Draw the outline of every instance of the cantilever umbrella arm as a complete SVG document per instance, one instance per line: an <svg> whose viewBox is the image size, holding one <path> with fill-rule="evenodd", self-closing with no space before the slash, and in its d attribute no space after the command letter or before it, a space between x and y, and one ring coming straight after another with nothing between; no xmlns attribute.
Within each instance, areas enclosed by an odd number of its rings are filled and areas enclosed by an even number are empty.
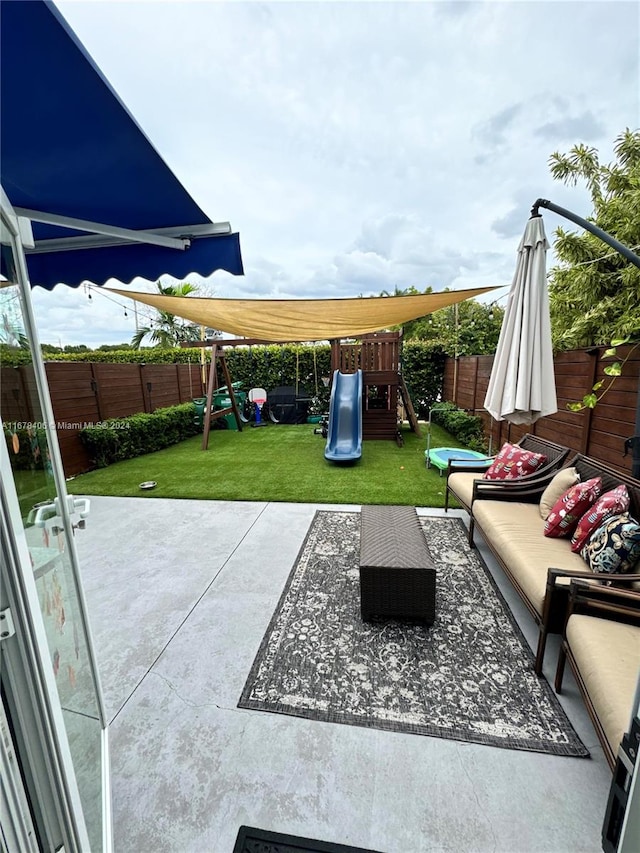
<svg viewBox="0 0 640 853"><path fill-rule="evenodd" d="M538 198L532 207L531 216L540 216L539 209L541 207L548 209L573 222L598 237L633 264L640 268L640 257L609 234L597 226L574 213L545 199Z"/></svg>

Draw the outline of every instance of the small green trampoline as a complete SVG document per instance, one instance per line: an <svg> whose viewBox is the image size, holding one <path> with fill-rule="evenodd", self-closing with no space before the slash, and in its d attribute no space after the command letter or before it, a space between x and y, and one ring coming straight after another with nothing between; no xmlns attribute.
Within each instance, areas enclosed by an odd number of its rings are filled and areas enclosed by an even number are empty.
<svg viewBox="0 0 640 853"><path fill-rule="evenodd" d="M432 465L438 468L442 477L442 471L447 469L449 461L453 459L464 461L465 464L475 466L476 464L479 469L487 468L492 460L484 454L471 450L467 449L447 447L440 447L425 450L425 460L427 469Z"/></svg>

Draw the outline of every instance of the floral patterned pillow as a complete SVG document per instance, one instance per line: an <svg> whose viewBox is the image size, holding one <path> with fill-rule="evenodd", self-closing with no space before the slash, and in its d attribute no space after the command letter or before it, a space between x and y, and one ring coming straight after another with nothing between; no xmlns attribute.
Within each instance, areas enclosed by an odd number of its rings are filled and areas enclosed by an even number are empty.
<svg viewBox="0 0 640 853"><path fill-rule="evenodd" d="M575 552L581 551L591 535L602 523L609 516L618 515L628 510L630 503L629 494L626 485L622 484L614 489L602 494L580 519L571 539L571 550Z"/></svg>
<svg viewBox="0 0 640 853"><path fill-rule="evenodd" d="M546 455L524 450L516 445L505 443L492 464L484 475L484 479L491 480L518 479L525 475L532 474L547 461Z"/></svg>
<svg viewBox="0 0 640 853"><path fill-rule="evenodd" d="M598 573L629 572L640 569L640 524L626 512L606 519L591 536L581 553L591 570Z"/></svg>
<svg viewBox="0 0 640 853"><path fill-rule="evenodd" d="M546 519L544 529L544 535L551 538L568 537L572 534L580 519L590 506L596 501L600 494L602 482L600 477L596 477L581 483L577 484L566 491L556 503Z"/></svg>

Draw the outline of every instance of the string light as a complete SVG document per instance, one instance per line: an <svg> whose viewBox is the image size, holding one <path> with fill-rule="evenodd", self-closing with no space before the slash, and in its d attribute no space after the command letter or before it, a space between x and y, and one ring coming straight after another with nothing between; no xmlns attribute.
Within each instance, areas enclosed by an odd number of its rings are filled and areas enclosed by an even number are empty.
<svg viewBox="0 0 640 853"><path fill-rule="evenodd" d="M608 258L613 257L619 256L618 252L615 250L604 255L594 259L575 263L569 265L568 269L576 267L584 266L597 263ZM640 246L633 246L629 248L633 251L638 251L640 248Z"/></svg>
<svg viewBox="0 0 640 853"><path fill-rule="evenodd" d="M98 293L104 298L112 302L120 308L123 309L125 317L129 317L126 305L110 295L99 287L97 287L88 282L84 282L84 286L90 300L91 298L92 300L91 291ZM148 321L153 325L153 316L138 309L138 314L144 319Z"/></svg>

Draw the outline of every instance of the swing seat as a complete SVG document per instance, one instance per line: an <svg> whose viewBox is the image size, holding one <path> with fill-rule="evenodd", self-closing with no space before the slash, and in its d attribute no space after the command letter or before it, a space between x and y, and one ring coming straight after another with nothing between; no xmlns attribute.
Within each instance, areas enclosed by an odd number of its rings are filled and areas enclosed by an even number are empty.
<svg viewBox="0 0 640 853"><path fill-rule="evenodd" d="M206 407L206 397L199 397L197 398L192 398L192 401L195 407L194 423L196 423L200 431L203 429L204 421L204 415Z"/></svg>

